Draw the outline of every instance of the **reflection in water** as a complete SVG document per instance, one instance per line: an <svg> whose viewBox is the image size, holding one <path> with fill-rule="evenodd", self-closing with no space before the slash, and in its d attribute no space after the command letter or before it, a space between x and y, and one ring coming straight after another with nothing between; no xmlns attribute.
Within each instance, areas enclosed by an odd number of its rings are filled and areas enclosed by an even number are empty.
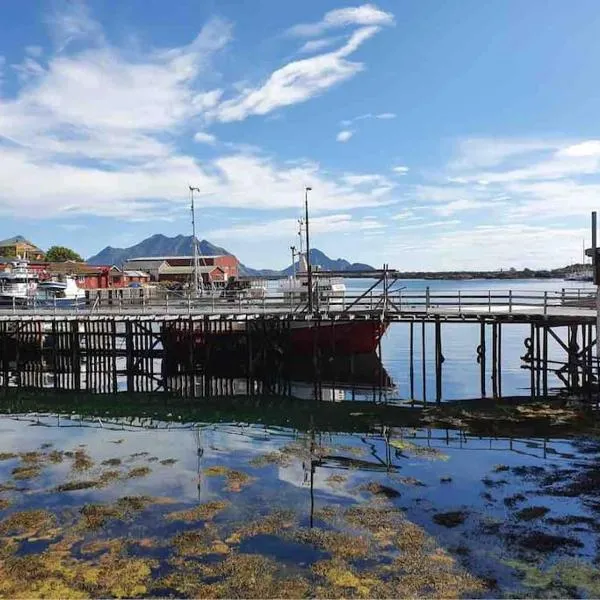
<svg viewBox="0 0 600 600"><path fill-rule="evenodd" d="M597 576L592 565L597 535L597 489L580 487L582 494L573 494L567 483L592 472L600 456L598 443L563 440L484 438L459 431L374 423L359 419L354 433L348 433L343 422L336 428L315 428L307 418L304 429L264 425L242 407L219 418L209 402L194 403L212 419L191 421L177 410L184 405L164 398L158 415L143 415L149 408L140 403L137 416L86 415L85 404L64 395L46 399L60 404L61 412L12 415L0 418L1 536L3 551L1 593L12 596L35 595L35 586L44 586L48 596L83 595L163 595L229 597L334 596L394 597L432 595L445 597L523 595L536 568L542 574L549 563L565 569L576 556L585 567L576 583L554 570L534 595L546 595L551 589L567 596L587 592ZM22 562L26 552L35 569Z"/></svg>

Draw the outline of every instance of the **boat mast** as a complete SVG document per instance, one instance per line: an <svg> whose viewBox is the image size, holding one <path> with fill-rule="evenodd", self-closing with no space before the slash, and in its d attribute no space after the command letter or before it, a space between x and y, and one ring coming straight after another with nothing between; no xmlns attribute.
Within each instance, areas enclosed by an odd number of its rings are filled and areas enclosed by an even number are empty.
<svg viewBox="0 0 600 600"><path fill-rule="evenodd" d="M193 237L192 241L193 249L193 286L194 296L198 298L201 288L199 281L199 260L197 242L195 224L195 215L194 192L199 192L200 188L189 185L191 201L192 228L193 232Z"/></svg>
<svg viewBox="0 0 600 600"><path fill-rule="evenodd" d="M310 186L305 186L305 216L306 238L306 256L308 280L308 309L309 313L312 313L313 305L312 274L311 270L310 254L309 231L308 200L308 192L313 190Z"/></svg>

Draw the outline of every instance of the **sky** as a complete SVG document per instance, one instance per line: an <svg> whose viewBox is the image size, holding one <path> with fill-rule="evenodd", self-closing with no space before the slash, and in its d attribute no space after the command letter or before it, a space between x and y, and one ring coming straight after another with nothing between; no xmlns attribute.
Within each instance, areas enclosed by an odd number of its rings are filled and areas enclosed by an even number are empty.
<svg viewBox="0 0 600 600"><path fill-rule="evenodd" d="M597 0L447 0L382 0L378 2L243 0L87 0L7 0L0 8L0 238L21 234L43 248L60 243L90 257L106 246L130 246L153 234L191 234L189 185L199 188L196 198L197 235L232 251L244 264L257 268L282 268L291 262L290 245L298 245L297 220L302 217L305 185L309 191L311 245L336 258L407 270L495 269L556 267L580 260L583 241L590 241L590 212L600 207L600 79L596 74L600 47L600 13Z"/></svg>

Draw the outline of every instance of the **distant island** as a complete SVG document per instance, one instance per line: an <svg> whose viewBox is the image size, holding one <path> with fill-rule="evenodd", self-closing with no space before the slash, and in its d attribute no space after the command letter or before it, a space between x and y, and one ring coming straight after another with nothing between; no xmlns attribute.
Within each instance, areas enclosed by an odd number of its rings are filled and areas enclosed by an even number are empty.
<svg viewBox="0 0 600 600"><path fill-rule="evenodd" d="M170 237L160 234L156 234L135 245L125 248L107 247L97 254L89 258L87 262L92 265L116 265L120 267L129 259L147 256L180 256L193 254L192 236L181 235ZM554 269L509 269L478 271L398 271L399 278L404 279L449 280L488 279L562 279L570 272L583 268L582 263ZM343 258L332 259L314 247L310 252L311 264L317 265L324 270L353 273L376 270L371 265L349 261ZM294 272L291 264L283 270L263 269L256 269L240 263L240 274L245 276L266 277L288 276ZM198 241L200 253L206 255L232 255L229 251L206 240Z"/></svg>

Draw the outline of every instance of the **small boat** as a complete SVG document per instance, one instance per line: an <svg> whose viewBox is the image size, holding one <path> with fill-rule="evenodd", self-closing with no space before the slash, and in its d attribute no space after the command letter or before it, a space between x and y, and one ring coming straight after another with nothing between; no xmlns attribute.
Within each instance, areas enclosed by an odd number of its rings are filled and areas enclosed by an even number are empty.
<svg viewBox="0 0 600 600"><path fill-rule="evenodd" d="M11 262L4 270L0 272L0 305L20 306L27 305L35 295L38 283L38 276L36 272L29 268L29 263L25 260L18 259Z"/></svg>
<svg viewBox="0 0 600 600"><path fill-rule="evenodd" d="M573 271L564 276L564 280L569 281L575 281L590 282L594 280L593 274L593 270L590 268L581 268Z"/></svg>
<svg viewBox="0 0 600 600"><path fill-rule="evenodd" d="M85 300L85 291L78 287L74 278L68 276L58 280L51 280L40 282L37 286L37 292L33 300L34 306L51 307L71 307L79 302Z"/></svg>

